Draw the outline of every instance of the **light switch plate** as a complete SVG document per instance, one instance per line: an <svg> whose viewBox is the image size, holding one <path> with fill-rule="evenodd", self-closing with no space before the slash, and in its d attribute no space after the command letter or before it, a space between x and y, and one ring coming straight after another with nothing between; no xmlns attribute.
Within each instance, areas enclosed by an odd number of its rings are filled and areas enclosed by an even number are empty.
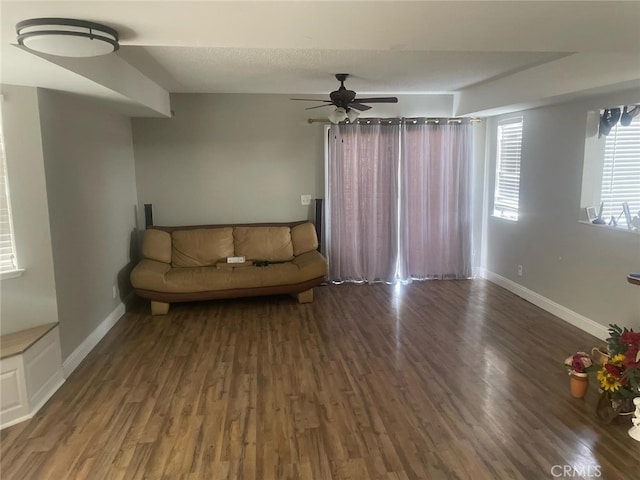
<svg viewBox="0 0 640 480"><path fill-rule="evenodd" d="M310 205L311 201L311 195L301 195L301 205Z"/></svg>

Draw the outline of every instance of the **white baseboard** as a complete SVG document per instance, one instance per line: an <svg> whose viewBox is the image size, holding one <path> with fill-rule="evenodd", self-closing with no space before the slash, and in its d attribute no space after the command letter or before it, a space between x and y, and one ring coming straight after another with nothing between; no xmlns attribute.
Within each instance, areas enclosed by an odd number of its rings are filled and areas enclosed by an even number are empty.
<svg viewBox="0 0 640 480"><path fill-rule="evenodd" d="M31 413L1 424L0 426L0 430L4 430L4 429L12 426L30 419L35 415Z"/></svg>
<svg viewBox="0 0 640 480"><path fill-rule="evenodd" d="M121 302L98 327L86 338L84 342L75 349L63 362L63 367L65 378L69 377L71 373L75 370L88 354L110 330L125 313L125 305Z"/></svg>
<svg viewBox="0 0 640 480"><path fill-rule="evenodd" d="M34 405L33 410L34 414L38 412L51 397L65 382L65 378L63 378L62 373L58 374L54 377L48 382L45 392L41 394L40 399L38 403Z"/></svg>
<svg viewBox="0 0 640 480"><path fill-rule="evenodd" d="M40 401L32 407L29 413L18 418L13 419L7 422L3 422L0 426L0 430L4 429L30 419L38 412L60 387L64 384L65 380L61 374L55 377L50 379L40 397Z"/></svg>
<svg viewBox="0 0 640 480"><path fill-rule="evenodd" d="M35 405L28 414L22 416L3 423L0 426L0 430L4 429L30 419L36 414L53 395L63 384L64 384L65 380L60 374L59 378L52 379L52 380L47 387L47 391L42 397L39 403Z"/></svg>
<svg viewBox="0 0 640 480"><path fill-rule="evenodd" d="M489 271L485 270L481 273L486 279L508 290L535 305L590 334L602 340L606 340L609 337L608 328L594 321L523 286L511 280Z"/></svg>

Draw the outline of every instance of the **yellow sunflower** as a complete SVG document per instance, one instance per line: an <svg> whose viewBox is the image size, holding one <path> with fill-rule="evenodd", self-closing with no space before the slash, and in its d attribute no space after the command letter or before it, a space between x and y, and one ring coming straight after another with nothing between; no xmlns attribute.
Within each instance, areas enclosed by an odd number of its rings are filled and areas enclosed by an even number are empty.
<svg viewBox="0 0 640 480"><path fill-rule="evenodd" d="M618 354L609 359L607 363L609 363L618 366L622 366L622 362L624 361L625 356L622 354Z"/></svg>
<svg viewBox="0 0 640 480"><path fill-rule="evenodd" d="M600 383L601 388L606 391L615 392L621 388L621 383L620 385L619 379L612 375L605 369L600 369L597 374L597 377Z"/></svg>

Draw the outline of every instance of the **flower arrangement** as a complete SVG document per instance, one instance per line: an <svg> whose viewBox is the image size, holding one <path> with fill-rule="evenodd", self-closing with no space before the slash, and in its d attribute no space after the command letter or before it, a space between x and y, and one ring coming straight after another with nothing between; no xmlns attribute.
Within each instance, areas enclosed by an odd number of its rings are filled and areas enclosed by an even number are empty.
<svg viewBox="0 0 640 480"><path fill-rule="evenodd" d="M584 352L578 352L564 360L564 364L568 369L568 374L584 374L585 377L589 371L593 371L595 368L592 363L590 355Z"/></svg>
<svg viewBox="0 0 640 480"><path fill-rule="evenodd" d="M588 386L588 372L597 368L593 365L592 360L588 354L584 352L578 352L565 359L564 363L568 370L570 377L570 389L571 395L575 398L583 398L586 394Z"/></svg>
<svg viewBox="0 0 640 480"><path fill-rule="evenodd" d="M626 400L629 401L634 398L640 396L640 332L621 328L614 324L610 324L609 332L610 336L607 340L609 357L598 372L597 376L601 389L608 394L614 403L620 403Z"/></svg>

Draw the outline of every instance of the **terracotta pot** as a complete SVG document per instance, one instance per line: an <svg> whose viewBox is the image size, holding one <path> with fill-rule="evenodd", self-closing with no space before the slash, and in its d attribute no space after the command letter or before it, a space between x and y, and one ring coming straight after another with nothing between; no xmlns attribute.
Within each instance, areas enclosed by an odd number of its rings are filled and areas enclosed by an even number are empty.
<svg viewBox="0 0 640 480"><path fill-rule="evenodd" d="M570 389L571 395L575 398L583 398L586 394L588 386L588 378L586 373L578 373L572 372L570 375Z"/></svg>

